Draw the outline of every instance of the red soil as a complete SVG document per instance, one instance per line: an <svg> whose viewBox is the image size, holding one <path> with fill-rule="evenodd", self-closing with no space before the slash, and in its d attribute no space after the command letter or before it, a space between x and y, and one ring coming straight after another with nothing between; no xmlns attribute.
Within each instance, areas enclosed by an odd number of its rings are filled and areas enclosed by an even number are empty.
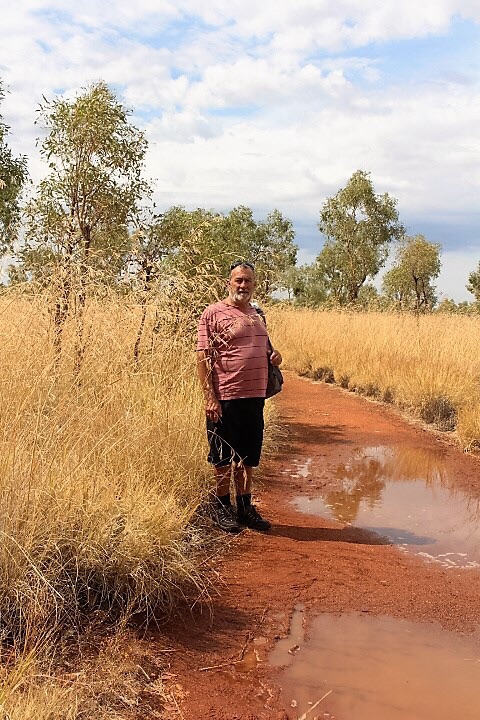
<svg viewBox="0 0 480 720"><path fill-rule="evenodd" d="M277 673L265 661L276 639L288 632L289 619L296 604L303 603L309 616L321 613L357 611L440 624L447 629L470 634L478 627L480 616L480 571L448 570L427 564L364 531L297 512L290 501L295 496L329 484L329 472L358 448L393 444L428 449L442 448L445 466L456 484L480 496L480 460L464 454L443 436L404 420L395 409L368 401L338 388L301 379L289 374L278 402L286 433L275 459L267 463L258 484L257 503L274 526L268 535L247 531L236 537L224 537L231 544L220 565L218 593L206 607L197 606L181 623L175 621L161 636L171 650L169 680L176 700L165 712L165 718L183 717L187 720L271 720L297 717L281 695ZM322 461L322 478L291 477L281 471L292 466L294 457ZM255 636L257 657L252 653Z"/></svg>

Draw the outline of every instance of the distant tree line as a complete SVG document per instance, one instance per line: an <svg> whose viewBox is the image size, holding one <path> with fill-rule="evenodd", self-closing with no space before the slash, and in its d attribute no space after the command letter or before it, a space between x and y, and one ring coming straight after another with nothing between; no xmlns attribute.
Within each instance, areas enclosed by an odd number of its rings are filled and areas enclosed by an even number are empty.
<svg viewBox="0 0 480 720"><path fill-rule="evenodd" d="M440 271L440 246L420 235L409 237L398 217L397 201L388 194L376 194L369 172L357 170L342 189L324 202L317 227L326 240L314 263L298 267L293 224L276 208L259 221L249 207L239 206L226 213L200 208L190 211L179 205L159 212L152 202L153 184L144 178L144 160L147 149L146 135L130 122L129 113L105 83L99 82L81 91L74 99L42 100L37 121L45 133L39 151L49 170L37 186L27 193L27 158L13 156L6 142L9 131L0 114L0 241L3 254L9 258L8 282L49 290L53 296L52 312L58 345L66 319L73 311L81 317L89 293L104 287L135 294L142 306L156 294L173 298L182 286L194 306L223 291L222 281L234 259L248 259L256 264L259 299L287 296L292 303L308 306L350 306L432 311L437 305L435 283ZM472 307L480 304L480 265L470 274L467 288L476 297ZM393 263L384 276L381 294L372 284L393 253ZM440 309L465 310L451 301L442 301Z"/></svg>

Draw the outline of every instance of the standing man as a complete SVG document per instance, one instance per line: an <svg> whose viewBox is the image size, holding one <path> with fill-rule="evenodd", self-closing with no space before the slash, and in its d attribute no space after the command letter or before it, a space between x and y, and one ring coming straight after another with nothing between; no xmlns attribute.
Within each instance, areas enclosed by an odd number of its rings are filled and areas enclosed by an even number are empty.
<svg viewBox="0 0 480 720"><path fill-rule="evenodd" d="M209 305L204 311L199 321L197 350L198 362L198 373L205 399L209 450L208 461L214 466L216 478L216 514L219 527L227 532L238 533L245 527L265 531L270 529L270 523L262 517L251 501L253 468L259 465L263 438L264 421L263 414L268 374L268 354L272 363L277 366L283 362L280 353L274 349L269 350L267 330L263 318L250 303L255 287L255 271L252 263L240 261L231 265L228 283L228 296L225 300ZM232 468L235 482L237 513L231 504L230 491Z"/></svg>

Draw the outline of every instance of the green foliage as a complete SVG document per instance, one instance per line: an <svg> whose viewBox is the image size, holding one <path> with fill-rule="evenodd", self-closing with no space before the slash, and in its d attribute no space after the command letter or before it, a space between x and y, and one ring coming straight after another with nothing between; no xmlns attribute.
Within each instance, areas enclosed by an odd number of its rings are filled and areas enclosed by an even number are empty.
<svg viewBox="0 0 480 720"><path fill-rule="evenodd" d="M141 289L149 290L165 270L165 262L168 257L178 252L183 237L188 235L190 228L188 213L182 208L173 207L164 214L156 214L151 210L146 210L138 220L137 225L131 237L131 252L128 269Z"/></svg>
<svg viewBox="0 0 480 720"><path fill-rule="evenodd" d="M393 267L385 275L383 282L383 289L388 298L395 301L402 307L418 310L432 309L436 303L435 288L432 282L438 277L441 268L440 253L440 245L427 241L423 235L412 236L405 236L400 242Z"/></svg>
<svg viewBox="0 0 480 720"><path fill-rule="evenodd" d="M41 155L48 163L49 175L39 184L35 198L26 207L27 227L25 244L19 253L20 269L45 282L56 267L83 266L83 274L92 269L115 277L129 248L128 224L136 217L141 200L150 193L150 188L141 176L147 143L143 133L129 123L128 114L104 82L100 82L83 91L75 100L54 99L40 106L39 121L48 133L41 146Z"/></svg>
<svg viewBox="0 0 480 720"><path fill-rule="evenodd" d="M243 258L255 264L257 285L256 294L259 298L268 299L273 292L282 286L282 276L287 269L296 266L297 246L293 243L295 235L291 221L287 219L275 208L264 220L256 221L250 208L239 206L215 223L212 227L214 237L211 258L215 258L220 269L222 277L226 277L232 261Z"/></svg>
<svg viewBox="0 0 480 720"><path fill-rule="evenodd" d="M283 217L276 209L262 221L256 221L250 208L239 206L225 215L199 208L191 212L182 207L172 207L164 213L150 218L149 222L134 234L134 245L133 264L149 282L163 277L178 276L188 279L198 277L199 268L211 274L212 294L222 294L230 265L236 260L243 259L253 262L256 266L257 284L257 295L265 298L281 286L283 273L295 264L297 249L293 242L294 234L291 222Z"/></svg>
<svg viewBox="0 0 480 720"><path fill-rule="evenodd" d="M291 221L283 217L279 210L275 210L267 216L265 221L257 223L256 232L253 237L251 247L245 249L244 257L249 257L255 262L257 281L256 294L260 297L269 298L274 291L280 288L282 275L290 268L295 266L297 254L297 246L293 243L295 235Z"/></svg>
<svg viewBox="0 0 480 720"><path fill-rule="evenodd" d="M381 299L378 292L377 288L371 283L366 283L360 288L358 296L358 304L365 308L367 310L372 309L380 309L381 303Z"/></svg>
<svg viewBox="0 0 480 720"><path fill-rule="evenodd" d="M476 301L480 303L480 262L479 262L476 270L471 272L468 277L468 283L466 287L468 291L474 295Z"/></svg>
<svg viewBox="0 0 480 720"><path fill-rule="evenodd" d="M15 158L5 141L9 128L3 121L0 114L0 249L3 254L10 247L17 236L20 213L19 200L22 188L27 178L27 160L25 156ZM0 101L4 98L4 92L0 81Z"/></svg>
<svg viewBox="0 0 480 720"><path fill-rule="evenodd" d="M326 237L325 245L317 259L318 265L325 278L326 285L332 298L337 302L342 304L353 303L357 301L360 289L368 278L373 279L385 263L390 242L402 236L404 229L399 222L396 201L387 194L379 195L375 193L369 172L359 170L354 173L346 185L333 197L326 200L320 215L319 229Z"/></svg>
<svg viewBox="0 0 480 720"><path fill-rule="evenodd" d="M473 302L463 301L456 303L453 299L445 298L435 307L435 312L447 314L454 314L472 316L480 314L480 302Z"/></svg>
<svg viewBox="0 0 480 720"><path fill-rule="evenodd" d="M222 222L222 216L200 209L190 212L181 207L173 207L162 214L151 214L142 220L132 237L132 251L128 268L129 272L130 287L139 292L139 302L145 306L147 302L156 306L157 321L154 332L167 323L170 331L179 323L184 326L195 327L201 310L219 294L225 285L218 266L217 228Z"/></svg>
<svg viewBox="0 0 480 720"><path fill-rule="evenodd" d="M296 304L309 307L317 307L323 304L327 299L327 292L325 286L324 277L317 264L313 263L295 267L291 266L282 274L281 285L282 289L286 290L290 300L294 300Z"/></svg>
<svg viewBox="0 0 480 720"><path fill-rule="evenodd" d="M458 307L456 303L453 299L449 298L444 298L438 305L436 309L439 313L445 313L450 314L458 312Z"/></svg>

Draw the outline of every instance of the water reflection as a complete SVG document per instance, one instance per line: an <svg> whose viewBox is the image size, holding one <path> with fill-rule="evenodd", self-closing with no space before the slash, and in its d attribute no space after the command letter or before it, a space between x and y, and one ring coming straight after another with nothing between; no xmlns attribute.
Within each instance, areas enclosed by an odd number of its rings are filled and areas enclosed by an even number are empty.
<svg viewBox="0 0 480 720"><path fill-rule="evenodd" d="M294 502L301 512L319 515L377 532L410 552L414 546L422 545L422 557L432 562L439 562L445 567L480 567L480 518L479 501L456 488L443 463L444 451L418 448L399 448L380 446L356 451L349 461L338 465L328 477L328 489L315 495L295 498ZM315 466L309 464L310 474L315 475Z"/></svg>
<svg viewBox="0 0 480 720"><path fill-rule="evenodd" d="M387 618L354 614L343 616L321 615L310 624L307 642L295 626L288 637L279 642L270 655L269 662L274 667L286 667L279 679L287 705L295 708L293 717L308 717L365 720L450 720L454 718L478 720L478 687L480 679L480 648L475 641L461 637L437 627ZM294 624L299 625L298 608L293 617ZM294 654L288 650L293 646L299 646ZM309 712L322 697L314 712Z"/></svg>
<svg viewBox="0 0 480 720"><path fill-rule="evenodd" d="M437 484L444 486L448 483L448 476L441 464L443 455L442 451L433 451L420 448L401 450L380 446L358 450L348 463L341 464L335 469L334 476L340 487L325 494L325 501L332 509L332 515L340 521L354 523L362 501L371 509L380 503L387 481L413 481L422 480L428 487Z"/></svg>

